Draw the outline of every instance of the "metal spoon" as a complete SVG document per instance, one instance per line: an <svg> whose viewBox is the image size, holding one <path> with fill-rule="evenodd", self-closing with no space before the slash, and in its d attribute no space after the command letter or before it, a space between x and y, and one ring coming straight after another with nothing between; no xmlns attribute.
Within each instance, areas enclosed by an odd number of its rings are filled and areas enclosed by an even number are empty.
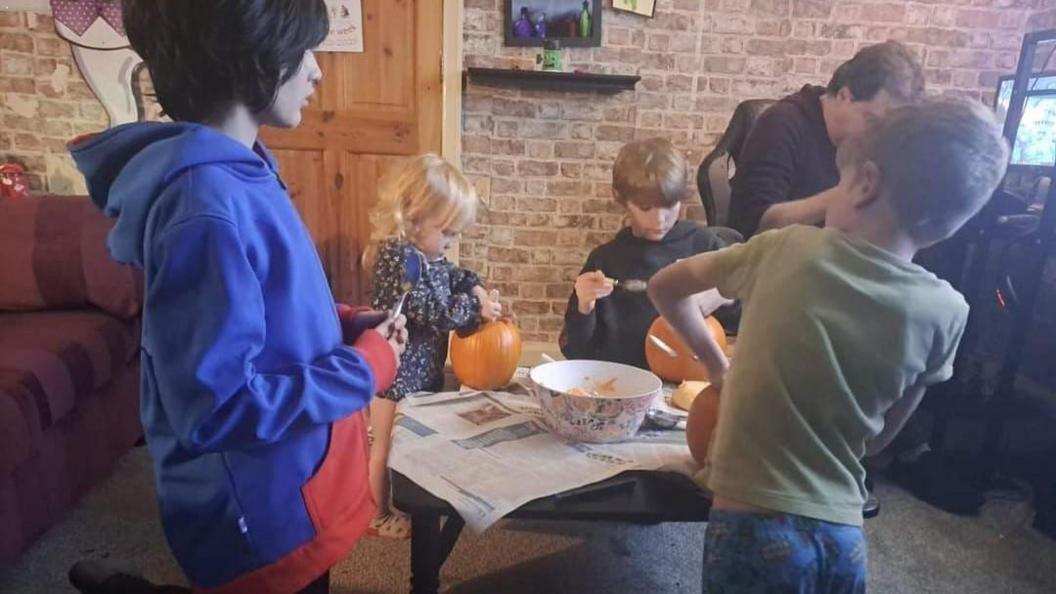
<svg viewBox="0 0 1056 594"><path fill-rule="evenodd" d="M666 412L662 410L653 408L647 411L646 416L647 420L656 427L660 429L676 429L684 419L676 415Z"/></svg>
<svg viewBox="0 0 1056 594"><path fill-rule="evenodd" d="M672 358L676 358L680 355L675 349L666 342L653 334L649 334L648 337L649 341L667 355ZM699 357L693 354L692 358L699 361Z"/></svg>
<svg viewBox="0 0 1056 594"><path fill-rule="evenodd" d="M389 319L395 319L401 315L409 294L420 280L424 264L422 254L416 248L409 256L405 256L404 269L404 277L401 283L401 288L402 292L396 303L389 313Z"/></svg>
<svg viewBox="0 0 1056 594"><path fill-rule="evenodd" d="M636 293L645 292L648 288L648 283L646 280L638 279L627 279L623 280L611 279L613 283L614 288L619 288L629 292Z"/></svg>

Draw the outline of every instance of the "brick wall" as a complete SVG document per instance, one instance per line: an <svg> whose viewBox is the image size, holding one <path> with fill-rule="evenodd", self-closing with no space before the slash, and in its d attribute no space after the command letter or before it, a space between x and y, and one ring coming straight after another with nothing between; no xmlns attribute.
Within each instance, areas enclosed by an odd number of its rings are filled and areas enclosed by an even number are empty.
<svg viewBox="0 0 1056 594"><path fill-rule="evenodd" d="M56 35L53 21L49 16L18 12L0 12L0 162L18 162L28 170L32 189L62 193L84 193L84 183L68 155L65 146L67 141L81 134L99 131L107 127L108 119L105 111L81 76L73 59L69 44ZM144 110L153 118L158 116L157 105L148 100ZM144 91L149 93L149 80L144 71L140 83Z"/></svg>
<svg viewBox="0 0 1056 594"><path fill-rule="evenodd" d="M636 91L613 96L537 92L470 86L464 101L463 166L479 186L490 211L462 246L463 263L477 269L508 298L528 340L553 341L559 331L571 284L591 248L612 237L622 224L621 212L611 201L611 162L622 143L638 137L665 136L678 144L695 166L719 138L736 103L747 98L780 97L807 83L826 83L834 68L864 45L895 38L910 45L926 66L931 90L988 100L1000 75L1014 70L1022 35L1030 18L1048 8L1047 0L954 0L855 2L831 0L660 0L653 20L605 9L603 47L565 50L566 68L643 76ZM464 57L468 66L534 68L536 50L502 47L502 0L466 0Z"/></svg>
<svg viewBox="0 0 1056 594"><path fill-rule="evenodd" d="M1056 29L1056 2L1049 2L1052 7L1045 10L1041 10L1033 14L1028 21L1028 31L1039 31L1049 29Z"/></svg>
<svg viewBox="0 0 1056 594"><path fill-rule="evenodd" d="M491 209L461 249L464 262L480 271L509 299L529 340L554 340L572 281L590 248L610 238L622 223L621 212L611 203L610 168L617 149L630 138L660 135L673 139L696 164L717 139L737 101L751 97L778 97L808 82L824 83L834 68L862 45L892 38L908 42L926 63L931 88L976 97L988 96L999 74L1013 71L1022 31L1056 26L1056 0L929 0L925 2L846 2L834 0L659 0L654 20L605 10L603 47L565 50L566 65L595 72L636 73L644 77L636 92L614 95L535 93L477 87L467 89L464 108L464 163ZM34 188L66 193L83 191L83 183L66 154L65 143L73 136L106 127L106 115L78 73L67 44L56 36L49 16L0 11L0 161L16 160L28 167ZM468 65L533 68L536 49L502 48L502 0L465 0L465 57ZM151 101L145 109L154 118L158 109Z"/></svg>

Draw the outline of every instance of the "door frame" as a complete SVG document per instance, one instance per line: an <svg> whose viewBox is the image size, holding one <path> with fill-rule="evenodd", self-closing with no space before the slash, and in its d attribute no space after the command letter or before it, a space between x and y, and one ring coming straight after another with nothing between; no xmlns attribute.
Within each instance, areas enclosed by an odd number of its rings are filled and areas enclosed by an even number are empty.
<svg viewBox="0 0 1056 594"><path fill-rule="evenodd" d="M462 80L463 60L463 34L464 0L443 0L443 47L442 58L443 62L442 75L443 79L442 122L442 156L457 166L461 167Z"/></svg>
<svg viewBox="0 0 1056 594"><path fill-rule="evenodd" d="M442 81L442 156L461 171L462 165L462 142L463 38L464 0L443 0ZM459 263L460 249L459 243L455 242L448 251L448 259L457 265Z"/></svg>

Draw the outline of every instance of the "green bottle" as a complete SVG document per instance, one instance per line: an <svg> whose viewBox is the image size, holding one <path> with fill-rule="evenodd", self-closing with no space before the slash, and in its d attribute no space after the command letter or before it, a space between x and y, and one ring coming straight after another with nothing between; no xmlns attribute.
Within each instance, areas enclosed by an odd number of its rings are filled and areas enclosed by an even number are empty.
<svg viewBox="0 0 1056 594"><path fill-rule="evenodd" d="M580 17L579 27L580 38L587 38L591 37L591 29L592 27L589 0L584 0L582 5L583 7Z"/></svg>

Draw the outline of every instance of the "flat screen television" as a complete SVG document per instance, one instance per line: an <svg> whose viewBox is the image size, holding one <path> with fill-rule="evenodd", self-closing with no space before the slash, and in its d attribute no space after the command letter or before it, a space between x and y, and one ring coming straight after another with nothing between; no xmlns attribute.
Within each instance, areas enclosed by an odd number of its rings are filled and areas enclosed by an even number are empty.
<svg viewBox="0 0 1056 594"><path fill-rule="evenodd" d="M1012 165L1030 167L1052 167L1056 162L1056 70L1032 76L1029 80L1023 113L1011 161ZM1003 124L1010 106L1014 82L1014 75L999 77L998 86L994 106L999 119Z"/></svg>

